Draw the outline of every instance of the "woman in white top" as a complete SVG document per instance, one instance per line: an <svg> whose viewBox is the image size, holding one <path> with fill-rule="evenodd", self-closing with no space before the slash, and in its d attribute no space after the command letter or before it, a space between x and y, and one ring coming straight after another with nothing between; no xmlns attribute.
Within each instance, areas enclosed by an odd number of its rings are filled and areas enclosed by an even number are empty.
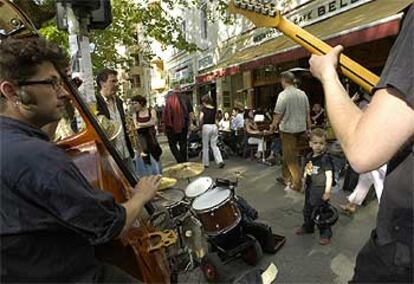
<svg viewBox="0 0 414 284"><path fill-rule="evenodd" d="M230 125L231 121L230 120L230 116L228 112L225 112L224 116L219 122L219 130L221 131L225 131L230 132L231 130Z"/></svg>
<svg viewBox="0 0 414 284"><path fill-rule="evenodd" d="M257 125L254 121L254 114L253 110L248 110L245 119L244 118L245 124L245 129L248 136L261 135L263 132L258 129ZM251 145L257 144L258 146L257 152L256 152L255 156L257 159L261 158L264 153L264 140L263 138L253 137L249 137L247 142Z"/></svg>

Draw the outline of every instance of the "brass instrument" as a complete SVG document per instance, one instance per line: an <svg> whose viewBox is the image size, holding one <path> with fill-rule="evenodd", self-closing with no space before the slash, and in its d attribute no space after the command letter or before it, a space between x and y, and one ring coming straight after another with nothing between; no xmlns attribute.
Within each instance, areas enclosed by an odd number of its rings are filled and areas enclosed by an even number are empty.
<svg viewBox="0 0 414 284"><path fill-rule="evenodd" d="M125 116L126 128L127 134L130 139L132 146L135 152L139 154L142 152L142 148L139 141L138 135L135 124L135 115L131 111L127 111Z"/></svg>
<svg viewBox="0 0 414 284"><path fill-rule="evenodd" d="M110 141L112 141L116 139L120 134L122 131L122 125L113 120L108 119L106 116L102 115L98 115L97 118L98 121L101 127L104 131Z"/></svg>

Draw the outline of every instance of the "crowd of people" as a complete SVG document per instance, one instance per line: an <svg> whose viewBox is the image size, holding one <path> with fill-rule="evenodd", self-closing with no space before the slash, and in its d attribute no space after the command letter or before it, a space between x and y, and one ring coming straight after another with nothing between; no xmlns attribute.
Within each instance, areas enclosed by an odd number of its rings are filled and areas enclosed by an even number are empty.
<svg viewBox="0 0 414 284"><path fill-rule="evenodd" d="M117 95L118 84L116 71L105 69L97 74L97 114L120 126L111 141L126 167L142 176L130 199L122 203L115 202L114 195L93 187L66 153L51 142L49 123L56 124L62 117L69 96L59 72L67 67L67 62L60 48L40 38L9 39L0 41L0 66L1 188L1 281L22 282L38 281L111 282L137 282L131 275L98 259L95 254L95 246L121 237L132 227L145 204L155 196L160 181L161 163L162 150L156 137L157 112L148 106L145 98L141 96L131 98L130 107L134 116L132 130L128 127L125 105ZM306 94L295 86L294 74L287 72L280 75L283 90L279 95L267 128L260 127L267 114L260 111L233 109L231 114L220 115L209 96L203 96L199 118L195 118L193 107L186 97L174 92L168 96L161 118L163 122L170 149L178 164L188 161L188 135L196 119L202 135L202 163L209 168L210 147L217 167L225 167L221 151L217 144L220 132L228 133L228 142L235 153L249 149L247 145L257 145L256 158L263 158L266 153L265 134L276 134L269 155L282 154L283 175L277 179L291 190L304 193L303 225L295 232L299 235L314 232L315 223L311 213L321 206L328 206L335 179L335 170L327 150L326 121L331 125L352 168L360 174L358 187L343 211L353 212L365 196L368 187L374 183L380 203L376 229L357 257L352 283L400 282L407 283L413 282L413 230L414 226L413 193L414 154L413 149L414 122L413 53L414 6L406 14L399 37L391 51L379 83L375 86L373 99L364 111L357 107L341 83L337 71L338 59L343 49L340 45L324 56L311 56L310 71L322 84L325 95L326 111L317 103L311 109ZM319 244L326 245L330 243L333 233L329 224L317 224L320 232ZM137 145L134 150L131 134L136 135ZM302 147L309 150L308 154L301 153ZM301 154L305 158L302 166L299 160Z"/></svg>

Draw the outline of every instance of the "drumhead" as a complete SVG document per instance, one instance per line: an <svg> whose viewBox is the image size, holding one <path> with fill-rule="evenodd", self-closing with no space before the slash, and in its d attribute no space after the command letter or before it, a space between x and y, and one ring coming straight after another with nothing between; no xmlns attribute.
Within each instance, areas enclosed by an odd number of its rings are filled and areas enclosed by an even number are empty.
<svg viewBox="0 0 414 284"><path fill-rule="evenodd" d="M229 198L231 194L231 192L229 189L225 189L217 187L210 191L208 191L195 199L193 202L192 206L194 210L199 211L207 209L212 208L220 204Z"/></svg>
<svg viewBox="0 0 414 284"><path fill-rule="evenodd" d="M162 206L168 208L176 204L184 199L184 194L182 190L176 189L168 189L158 193L161 195L155 200L153 202L154 204Z"/></svg>
<svg viewBox="0 0 414 284"><path fill-rule="evenodd" d="M213 183L213 179L210 177L205 176L207 177L200 177L195 180L188 185L185 190L185 195L190 198L194 198L206 192L208 189L212 187Z"/></svg>

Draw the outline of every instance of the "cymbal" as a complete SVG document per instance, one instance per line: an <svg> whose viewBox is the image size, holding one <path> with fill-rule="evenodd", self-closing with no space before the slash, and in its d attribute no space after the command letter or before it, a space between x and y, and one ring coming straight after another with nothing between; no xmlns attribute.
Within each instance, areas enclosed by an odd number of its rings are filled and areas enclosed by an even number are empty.
<svg viewBox="0 0 414 284"><path fill-rule="evenodd" d="M163 175L165 176L174 178L179 179L188 178L192 177L197 176L204 172L204 165L200 163L188 162L184 163L177 164L173 166L168 167L163 170Z"/></svg>
<svg viewBox="0 0 414 284"><path fill-rule="evenodd" d="M164 190L172 187L176 185L177 183L177 179L163 176L164 177L161 177L160 183L158 187L158 190Z"/></svg>

